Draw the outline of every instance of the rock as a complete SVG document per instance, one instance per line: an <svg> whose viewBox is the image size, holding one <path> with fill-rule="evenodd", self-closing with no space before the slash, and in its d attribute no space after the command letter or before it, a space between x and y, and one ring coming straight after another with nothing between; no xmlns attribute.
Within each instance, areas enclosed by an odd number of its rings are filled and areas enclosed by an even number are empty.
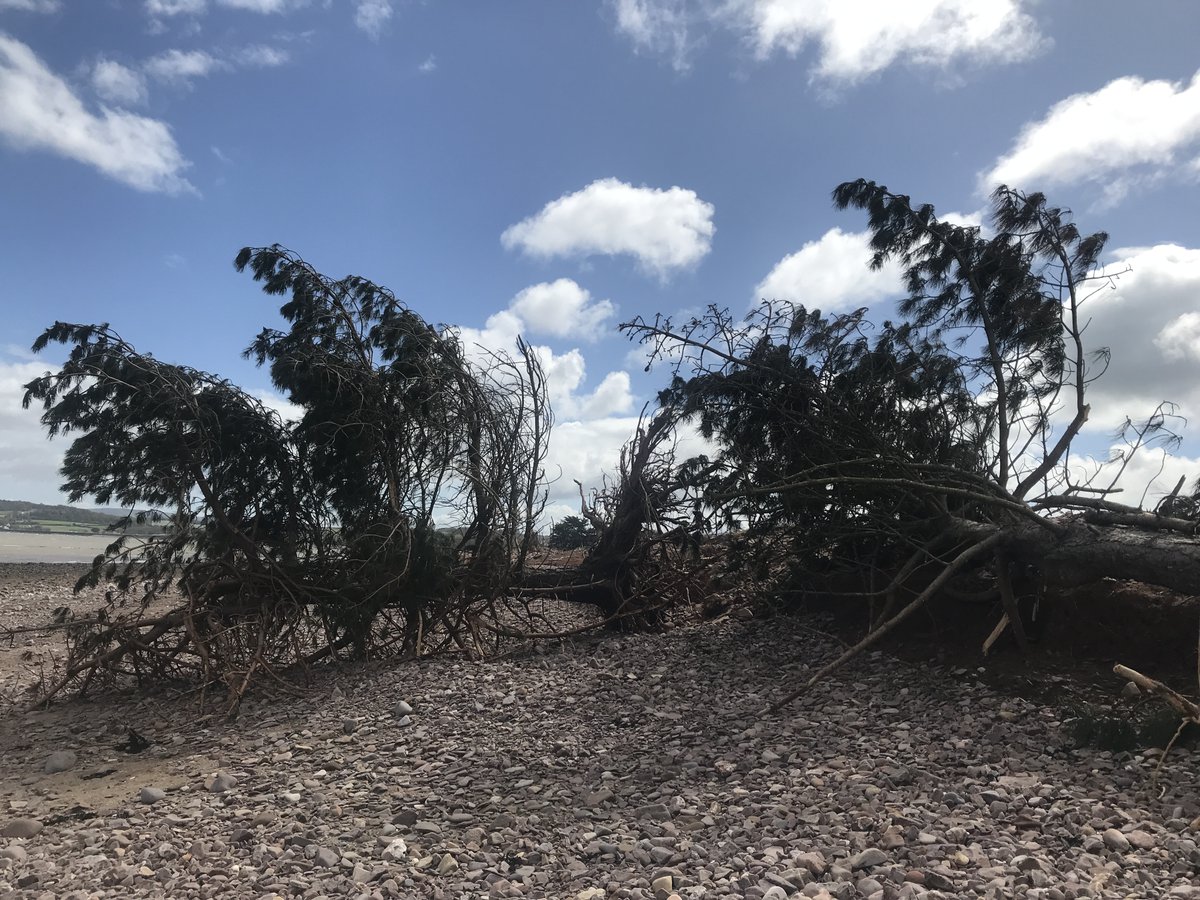
<svg viewBox="0 0 1200 900"><path fill-rule="evenodd" d="M640 807L635 811L635 817L642 819L649 819L657 821L665 821L671 818L670 810L663 804L660 803L656 804L651 804Z"/></svg>
<svg viewBox="0 0 1200 900"><path fill-rule="evenodd" d="M262 810L255 814L251 821L251 826L255 827L269 825L273 823L276 819L275 813L269 810Z"/></svg>
<svg viewBox="0 0 1200 900"><path fill-rule="evenodd" d="M412 829L417 832L433 835L442 835L442 828L436 823L428 821L417 821L412 824Z"/></svg>
<svg viewBox="0 0 1200 900"><path fill-rule="evenodd" d="M588 794L585 799L585 805L589 807L597 807L613 799L615 795L612 791L606 788L601 788Z"/></svg>
<svg viewBox="0 0 1200 900"><path fill-rule="evenodd" d="M1139 687L1133 680L1125 683L1120 692L1120 696L1126 698L1133 698L1137 697L1142 693Z"/></svg>
<svg viewBox="0 0 1200 900"><path fill-rule="evenodd" d="M1114 828L1109 828L1103 832L1102 839L1105 845L1109 848L1116 851L1123 852L1130 850L1130 841L1118 830Z"/></svg>
<svg viewBox="0 0 1200 900"><path fill-rule="evenodd" d="M318 849L313 860L317 865L328 868L338 865L340 858L338 853L331 849L322 847Z"/></svg>
<svg viewBox="0 0 1200 900"><path fill-rule="evenodd" d="M384 859L394 861L403 861L408 859L408 847L405 841L400 838L396 838L389 843L384 849L381 854Z"/></svg>
<svg viewBox="0 0 1200 900"><path fill-rule="evenodd" d="M48 774L53 774L63 772L73 768L77 762L77 756L75 752L71 750L59 750L49 754L44 763L44 772Z"/></svg>
<svg viewBox="0 0 1200 900"><path fill-rule="evenodd" d="M788 900L788 893L782 888L776 885L772 885L762 895L762 900Z"/></svg>
<svg viewBox="0 0 1200 900"><path fill-rule="evenodd" d="M1155 836L1148 832L1138 829L1130 832L1125 836L1128 842L1134 847L1140 850L1149 850L1154 848L1157 843Z"/></svg>
<svg viewBox="0 0 1200 900"><path fill-rule="evenodd" d="M591 887L583 890L576 894L576 900L601 900L607 896L607 892L603 888L595 887Z"/></svg>
<svg viewBox="0 0 1200 900"><path fill-rule="evenodd" d="M449 853L445 853L441 858L437 867L437 874L441 875L445 875L458 870L459 865L454 856Z"/></svg>
<svg viewBox="0 0 1200 900"><path fill-rule="evenodd" d="M934 891L953 892L955 889L955 884L948 876L940 872L931 870L924 873L924 886Z"/></svg>
<svg viewBox="0 0 1200 900"><path fill-rule="evenodd" d="M140 803L152 805L164 799L166 795L166 791L155 787L147 786L140 789L138 797Z"/></svg>
<svg viewBox="0 0 1200 900"><path fill-rule="evenodd" d="M0 830L0 837L23 838L30 838L42 831L43 825L40 821L30 818L19 818L11 821Z"/></svg>
<svg viewBox="0 0 1200 900"><path fill-rule="evenodd" d="M404 700L398 700L393 707L393 715L398 718L410 715L414 711L412 706Z"/></svg>
<svg viewBox="0 0 1200 900"><path fill-rule="evenodd" d="M868 897L883 889L882 884L874 878L868 877L864 877L858 881L855 887L862 895Z"/></svg>
<svg viewBox="0 0 1200 900"><path fill-rule="evenodd" d="M660 891L664 893L668 893L672 891L674 886L674 880L672 875L663 875L654 879L651 883L651 889L656 893Z"/></svg>
<svg viewBox="0 0 1200 900"><path fill-rule="evenodd" d="M228 791L237 786L238 782L235 776L225 773L218 773L210 780L208 788L211 793L220 793Z"/></svg>
<svg viewBox="0 0 1200 900"><path fill-rule="evenodd" d="M20 863L25 862L28 857L28 851L18 843L6 848L0 849L0 858L8 859Z"/></svg>
<svg viewBox="0 0 1200 900"><path fill-rule="evenodd" d="M348 735L352 734L358 729L358 722L352 718L344 718L342 724L343 732Z"/></svg>
<svg viewBox="0 0 1200 900"><path fill-rule="evenodd" d="M659 865L665 865L673 859L675 854L670 848L657 846L650 849L650 856L653 862Z"/></svg>
<svg viewBox="0 0 1200 900"><path fill-rule="evenodd" d="M877 848L868 848L849 858L847 863L852 871L855 870L874 867L887 862L889 858L887 854Z"/></svg>
<svg viewBox="0 0 1200 900"><path fill-rule="evenodd" d="M828 867L825 857L820 852L810 851L801 854L794 859L797 865L806 869L814 876L819 878L824 875Z"/></svg>

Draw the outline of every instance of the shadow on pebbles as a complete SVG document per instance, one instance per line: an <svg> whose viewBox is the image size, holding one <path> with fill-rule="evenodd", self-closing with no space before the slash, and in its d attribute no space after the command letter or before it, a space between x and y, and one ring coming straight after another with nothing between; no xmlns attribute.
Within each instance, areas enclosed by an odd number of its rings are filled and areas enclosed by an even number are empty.
<svg viewBox="0 0 1200 900"><path fill-rule="evenodd" d="M236 723L199 713L195 696L70 701L43 712L0 715L0 896L38 898L410 898L788 898L1200 898L1200 773L1186 750L1170 755L1153 790L1154 755L1069 750L1056 709L995 693L972 676L870 654L780 715L763 716L767 703L837 651L835 644L782 620L727 620L661 634L574 643L516 660L488 663L451 659L326 669L303 696L250 700ZM130 727L153 742L138 754L120 751Z"/></svg>

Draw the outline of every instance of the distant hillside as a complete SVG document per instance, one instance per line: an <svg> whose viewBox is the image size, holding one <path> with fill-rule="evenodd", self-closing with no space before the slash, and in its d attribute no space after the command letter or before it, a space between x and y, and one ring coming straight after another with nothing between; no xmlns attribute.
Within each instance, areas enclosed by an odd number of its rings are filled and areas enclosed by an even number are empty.
<svg viewBox="0 0 1200 900"><path fill-rule="evenodd" d="M0 528L10 531L23 531L41 533L81 534L102 532L123 518L123 511L90 509L64 505L49 505L25 501L0 499ZM154 533L160 530L158 526L133 524L128 533Z"/></svg>

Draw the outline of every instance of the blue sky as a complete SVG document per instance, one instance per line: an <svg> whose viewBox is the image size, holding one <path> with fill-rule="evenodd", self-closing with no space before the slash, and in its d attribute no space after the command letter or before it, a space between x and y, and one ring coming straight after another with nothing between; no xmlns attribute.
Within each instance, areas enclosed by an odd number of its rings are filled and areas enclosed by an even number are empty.
<svg viewBox="0 0 1200 900"><path fill-rule="evenodd" d="M951 0L639 0L445 3L390 0L0 0L0 497L55 501L62 442L46 445L33 413L19 410L20 385L55 362L30 359L24 348L53 320L108 321L139 348L266 392L270 383L239 352L262 325L276 323L275 305L230 264L241 246L283 242L329 275L361 274L386 285L428 319L464 327L467 338L501 346L521 332L545 350L559 423L551 459L565 476L555 490L556 513L568 512L574 476L594 484L665 375L643 373L614 325L635 315L700 309L712 302L744 310L762 293L833 311L871 304L885 314L896 281L866 272L862 215L833 211L828 194L838 182L864 176L963 217L979 214L989 187L1002 180L1072 208L1082 229L1110 231L1109 269L1129 272L1090 306L1089 344L1113 346L1114 366L1093 392L1093 420L1079 450L1104 456L1113 425L1170 398L1188 415L1200 415L1200 177L1200 8L1190 3L1047 2ZM1160 480L1200 473L1200 440L1193 435ZM1160 462L1151 453L1129 473L1148 480Z"/></svg>

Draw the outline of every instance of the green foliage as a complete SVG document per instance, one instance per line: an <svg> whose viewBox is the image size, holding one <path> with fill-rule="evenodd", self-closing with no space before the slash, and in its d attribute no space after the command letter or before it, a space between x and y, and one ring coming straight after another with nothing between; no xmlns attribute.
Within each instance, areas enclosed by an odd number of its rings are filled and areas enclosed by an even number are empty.
<svg viewBox="0 0 1200 900"><path fill-rule="evenodd" d="M579 516L567 516L552 526L549 539L549 545L551 549L562 550L571 550L585 547L593 543L596 537L595 531L587 521Z"/></svg>
<svg viewBox="0 0 1200 900"><path fill-rule="evenodd" d="M55 324L36 340L35 352L57 342L70 348L65 366L26 385L25 406L38 402L48 434L72 437L62 470L70 497L145 509L137 521L162 524L166 531L140 543L119 537L98 560L85 584L115 577L117 600L140 593L143 606L175 584L191 599L192 615L209 614L212 628L225 629L231 617L252 617L272 652L286 658L304 648L296 633L318 623L324 638L307 648L355 645L364 653L382 614L393 633L381 639L417 649L440 626L443 638L466 623L465 604L487 601L505 589L519 569L545 495L539 483L549 419L540 367L527 346L517 359L494 355L475 365L451 330L433 327L386 290L360 277L330 280L293 254L277 246L240 252L235 266L250 271L268 294L284 296L285 330L264 329L246 350L302 413L292 422L217 375L159 360L136 350L107 325ZM460 542L434 530L434 514L461 521ZM191 626L181 644L205 639Z"/></svg>
<svg viewBox="0 0 1200 900"><path fill-rule="evenodd" d="M785 571L792 586L827 587L843 572L863 584L851 590L870 595L873 571L893 575L907 558L920 559L955 546L947 535L953 522L997 523L1012 520L1026 492L1048 480L1088 415L1082 389L1091 377L1080 339L1080 288L1092 274L1106 235L1081 236L1064 211L1049 206L1042 195L999 189L992 198L992 232L986 237L981 227L938 220L931 205L917 206L871 181L841 184L832 194L836 207L866 210L876 268L894 260L903 270L907 295L898 305L898 321L870 322L865 309L829 316L791 301L766 301L742 322L717 307L688 322L636 320L621 327L675 366L676 377L659 401L696 423L717 449L682 466L681 475L728 525L743 521L749 526L730 553L761 574ZM1052 415L1065 403L1076 408L1076 420L1058 436L1052 434Z"/></svg>

